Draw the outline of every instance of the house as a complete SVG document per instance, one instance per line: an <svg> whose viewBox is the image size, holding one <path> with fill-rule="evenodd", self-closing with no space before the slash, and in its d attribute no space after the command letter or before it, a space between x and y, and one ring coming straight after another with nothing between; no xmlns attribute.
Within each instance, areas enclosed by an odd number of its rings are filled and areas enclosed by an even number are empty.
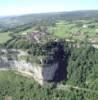
<svg viewBox="0 0 98 100"><path fill-rule="evenodd" d="M45 33L43 32L35 31L31 33L27 33L27 39L33 41L34 40L39 43L40 41L41 36L45 35Z"/></svg>
<svg viewBox="0 0 98 100"><path fill-rule="evenodd" d="M94 31L98 32L98 28Z"/></svg>
<svg viewBox="0 0 98 100"><path fill-rule="evenodd" d="M81 27L86 28L87 28L89 27L85 24Z"/></svg>

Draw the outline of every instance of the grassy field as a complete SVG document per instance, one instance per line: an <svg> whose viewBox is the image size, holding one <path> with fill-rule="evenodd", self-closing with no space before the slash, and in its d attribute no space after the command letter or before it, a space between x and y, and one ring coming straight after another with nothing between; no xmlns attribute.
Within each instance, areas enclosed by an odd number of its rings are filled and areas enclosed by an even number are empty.
<svg viewBox="0 0 98 100"><path fill-rule="evenodd" d="M10 32L6 32L4 33L0 33L0 44L4 43L10 39L12 38L9 36Z"/></svg>
<svg viewBox="0 0 98 100"><path fill-rule="evenodd" d="M17 34L23 35L27 35L25 34L30 33L34 31L34 29L33 28L29 28L29 29L22 31L21 31Z"/></svg>
<svg viewBox="0 0 98 100"><path fill-rule="evenodd" d="M55 28L54 29L54 35L55 35L61 38L64 37L71 35L69 34L70 30L69 32L70 26L66 25L66 23L62 22L58 23L57 23Z"/></svg>
<svg viewBox="0 0 98 100"><path fill-rule="evenodd" d="M72 36L76 39L79 39L80 37L80 39L87 35L90 37L94 37L98 36L98 24L96 22L92 22L92 19L91 21L89 20L90 21L82 20L84 21L79 20L81 21L71 22L73 23L68 23L67 21L63 22L60 22L56 23L56 26L51 28L51 30L52 30L54 35L60 37L60 38L64 38ZM84 27L85 26L87 27Z"/></svg>
<svg viewBox="0 0 98 100"><path fill-rule="evenodd" d="M14 34L13 30L12 32L1 32L0 35L0 44L7 42L10 38L11 40L11 36L8 34L13 33ZM18 32L17 35L26 35L28 31L29 32L31 32L35 29L31 28L23 31ZM15 32L15 34L16 34L16 33Z"/></svg>

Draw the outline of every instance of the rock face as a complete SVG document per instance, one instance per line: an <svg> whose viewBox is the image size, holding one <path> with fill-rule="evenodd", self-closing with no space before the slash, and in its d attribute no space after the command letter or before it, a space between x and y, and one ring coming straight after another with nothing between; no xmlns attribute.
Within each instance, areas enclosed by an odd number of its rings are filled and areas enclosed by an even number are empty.
<svg viewBox="0 0 98 100"><path fill-rule="evenodd" d="M7 56L11 59L8 59L8 61L6 61L12 70L13 69L14 69L21 73L30 75L31 76L41 84L43 84L45 82L49 82L53 81L57 82L61 80L62 79L64 78L61 76L65 76L62 74L65 73L66 67L65 67L66 65L64 60L65 58L64 53L65 55L64 50L64 45L63 47L62 43L56 42L52 42L51 40L51 42L43 44L40 44L41 46L42 47L38 46L39 47L34 50L33 49L32 55L35 51L35 54L39 54L34 58L33 57L31 58L35 59L33 62L32 60L28 62L27 60L23 59L18 59L22 56L28 56L29 54L21 50L14 50L16 52L15 55L13 53L11 54L15 57L10 58L11 55ZM42 48L42 50L39 49ZM67 60L67 55L66 58ZM64 69L63 67L64 65ZM18 51L18 54L17 52ZM8 53L9 55L9 52ZM14 59L15 58L17 59ZM36 60L37 59L37 62Z"/></svg>
<svg viewBox="0 0 98 100"><path fill-rule="evenodd" d="M52 81L58 68L58 63L51 64L47 64L43 66L41 65L28 63L25 61L20 61L12 60L14 61L2 62L0 64L0 68L4 68L8 69L8 68L12 69L16 69L15 70L24 74L30 75L32 77L38 82L41 84L43 84L43 83L48 81Z"/></svg>
<svg viewBox="0 0 98 100"><path fill-rule="evenodd" d="M58 63L55 63L51 65L46 65L42 66L34 64L33 65L30 63L28 63L24 61L19 62L15 61L14 64L14 66L17 66L15 68L20 72L30 74L28 75L32 75L33 78L41 84L43 84L43 83L48 81L52 81L58 68Z"/></svg>
<svg viewBox="0 0 98 100"><path fill-rule="evenodd" d="M13 59L9 60L8 61L8 57L5 57L1 56L0 59L0 68L8 69L12 69L22 73L27 74L31 76L41 84L42 84L47 81L52 81L54 78L56 70L57 72L58 66L58 61L56 64L56 62L49 64L38 64L36 63L32 64L29 62L24 61L26 60L19 60L21 61ZM22 51L20 51L18 50L19 54L18 55L19 58L21 55L28 55ZM15 49L14 51L16 51Z"/></svg>
<svg viewBox="0 0 98 100"><path fill-rule="evenodd" d="M55 75L56 71L58 68L58 64L56 63L52 65L47 65L49 66L45 65L44 67L38 65L34 65L33 64L32 69L31 69L27 72L32 73L32 75L36 81L37 81L41 84L43 84L43 83L48 81L52 81Z"/></svg>
<svg viewBox="0 0 98 100"><path fill-rule="evenodd" d="M42 68L42 76L43 80L48 81L52 81L55 75L56 70L57 72L58 67L58 63L55 63L51 65L46 66L48 65L45 66L47 67Z"/></svg>

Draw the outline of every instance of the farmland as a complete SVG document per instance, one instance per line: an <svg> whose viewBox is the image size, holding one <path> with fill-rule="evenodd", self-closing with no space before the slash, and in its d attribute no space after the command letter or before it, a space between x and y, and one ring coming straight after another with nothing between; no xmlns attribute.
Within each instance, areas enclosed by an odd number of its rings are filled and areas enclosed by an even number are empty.
<svg viewBox="0 0 98 100"><path fill-rule="evenodd" d="M73 21L75 22L69 22L71 21L67 22L66 21L64 22L60 22L56 23L56 26L52 28L52 29L54 33L54 35L55 35L61 38L73 37L79 39L80 39L86 36L87 35L89 37L96 37L98 34L98 29L97 31L98 27L98 23L90 20L89 21L85 20L82 21L80 20L76 21L77 22Z"/></svg>
<svg viewBox="0 0 98 100"><path fill-rule="evenodd" d="M9 36L10 32L3 32L5 33L0 33L0 44L3 43L7 42L10 38L11 40L11 38L10 34Z"/></svg>

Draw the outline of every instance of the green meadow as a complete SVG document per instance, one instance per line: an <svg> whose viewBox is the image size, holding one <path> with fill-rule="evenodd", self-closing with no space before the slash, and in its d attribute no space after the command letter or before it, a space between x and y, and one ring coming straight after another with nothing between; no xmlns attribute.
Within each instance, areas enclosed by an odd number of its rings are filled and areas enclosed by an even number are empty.
<svg viewBox="0 0 98 100"><path fill-rule="evenodd" d="M4 32L0 33L0 44L7 42L10 38L11 40L11 38L10 34L9 36L10 32Z"/></svg>

